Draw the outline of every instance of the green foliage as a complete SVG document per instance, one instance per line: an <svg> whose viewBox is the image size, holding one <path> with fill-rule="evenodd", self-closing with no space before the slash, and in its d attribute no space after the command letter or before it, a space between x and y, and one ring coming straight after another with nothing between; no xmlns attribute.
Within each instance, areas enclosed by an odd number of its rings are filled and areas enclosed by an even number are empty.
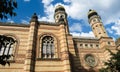
<svg viewBox="0 0 120 72"><path fill-rule="evenodd" d="M117 46L118 45L120 44L120 37L118 37L115 42Z"/></svg>
<svg viewBox="0 0 120 72"><path fill-rule="evenodd" d="M120 50L117 50L117 53L113 53L111 50L107 49L109 52L111 56L109 60L103 64L107 67L105 68L103 68L98 71L102 72L119 72L120 70Z"/></svg>
<svg viewBox="0 0 120 72"><path fill-rule="evenodd" d="M8 17L9 14L12 18L12 16L16 16L16 14L13 10L17 8L17 4L16 0L0 0L0 19L4 19L3 18L7 19Z"/></svg>
<svg viewBox="0 0 120 72"><path fill-rule="evenodd" d="M108 72L108 69L107 68L103 68L98 71L100 72Z"/></svg>
<svg viewBox="0 0 120 72"><path fill-rule="evenodd" d="M0 64L5 66L6 64L10 65L10 63L8 59L14 55L3 55L1 56L0 57Z"/></svg>

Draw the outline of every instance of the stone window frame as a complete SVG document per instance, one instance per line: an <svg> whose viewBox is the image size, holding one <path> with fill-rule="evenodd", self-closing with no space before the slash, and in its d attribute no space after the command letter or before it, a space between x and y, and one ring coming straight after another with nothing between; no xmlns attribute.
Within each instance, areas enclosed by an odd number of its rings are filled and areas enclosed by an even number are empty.
<svg viewBox="0 0 120 72"><path fill-rule="evenodd" d="M109 41L106 43L109 45L111 45L111 42Z"/></svg>
<svg viewBox="0 0 120 72"><path fill-rule="evenodd" d="M98 59L94 54L88 53L89 54L85 54L83 60L84 58L84 62L86 66L92 67L96 67L98 63ZM87 56L93 56L95 60L95 64L93 65L88 65L90 64L86 62L85 59Z"/></svg>
<svg viewBox="0 0 120 72"><path fill-rule="evenodd" d="M85 48L87 47L88 49L88 44L86 43L84 44Z"/></svg>
<svg viewBox="0 0 120 72"><path fill-rule="evenodd" d="M42 45L41 48L42 46L41 50L42 48L41 53L41 57L44 58L54 58L54 53L55 55L54 50L54 45L55 47L54 42L54 41L53 37L49 36L44 36L46 37L43 37L42 41Z"/></svg>
<svg viewBox="0 0 120 72"><path fill-rule="evenodd" d="M100 45L96 44L96 47L99 48L99 46Z"/></svg>
<svg viewBox="0 0 120 72"><path fill-rule="evenodd" d="M80 47L83 47L83 45L84 44L80 43Z"/></svg>
<svg viewBox="0 0 120 72"><path fill-rule="evenodd" d="M47 59L59 59L60 57L59 43L59 41L56 36L52 33L45 33L47 32L43 33L38 36L37 47L36 52L36 56L37 60L41 59L39 60L44 59L43 57L42 59L42 53L41 55L42 51L42 40L45 36L49 36L53 37L54 41L54 46L55 44L54 48L55 46L55 53L54 58L45 58Z"/></svg>
<svg viewBox="0 0 120 72"><path fill-rule="evenodd" d="M96 17L92 19L92 23L96 23L97 21Z"/></svg>
<svg viewBox="0 0 120 72"><path fill-rule="evenodd" d="M93 44L90 44L90 48L93 48L94 47Z"/></svg>
<svg viewBox="0 0 120 72"><path fill-rule="evenodd" d="M15 45L14 48L13 55L11 59L8 60L11 62L15 62L17 55L19 47L20 40L19 39L16 35L11 33L6 33L8 34L2 34L8 37L11 37L16 41L14 45Z"/></svg>

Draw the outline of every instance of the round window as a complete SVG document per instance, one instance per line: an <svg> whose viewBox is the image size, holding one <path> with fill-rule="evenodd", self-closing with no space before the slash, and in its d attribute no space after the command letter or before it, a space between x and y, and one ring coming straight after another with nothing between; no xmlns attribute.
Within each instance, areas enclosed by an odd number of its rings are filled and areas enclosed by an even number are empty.
<svg viewBox="0 0 120 72"><path fill-rule="evenodd" d="M96 61L94 56L90 54L87 54L85 57L85 62L88 66L93 67L95 66L97 62Z"/></svg>

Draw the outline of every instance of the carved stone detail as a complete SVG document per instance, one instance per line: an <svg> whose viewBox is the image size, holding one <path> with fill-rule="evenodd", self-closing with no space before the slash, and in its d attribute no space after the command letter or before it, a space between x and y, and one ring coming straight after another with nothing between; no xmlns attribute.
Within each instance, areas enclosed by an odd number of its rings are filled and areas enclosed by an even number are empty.
<svg viewBox="0 0 120 72"><path fill-rule="evenodd" d="M97 62L95 58L92 54L88 54L86 55L85 56L85 62L88 66L93 67L97 64Z"/></svg>

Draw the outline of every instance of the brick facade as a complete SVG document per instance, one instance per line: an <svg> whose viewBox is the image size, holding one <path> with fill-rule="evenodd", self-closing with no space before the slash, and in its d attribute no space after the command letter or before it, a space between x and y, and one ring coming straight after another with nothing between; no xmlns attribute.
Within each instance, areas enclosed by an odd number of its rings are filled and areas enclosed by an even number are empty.
<svg viewBox="0 0 120 72"><path fill-rule="evenodd" d="M64 22L59 22L51 23L47 22L37 21L37 16L33 16L31 19L30 24L26 25L22 24L18 24L0 23L0 34L3 35L10 36L14 37L17 41L17 43L15 47L14 57L13 62L10 63L10 66L7 65L3 66L0 65L0 72L89 72L87 71L95 72L93 71L98 72L98 69L104 66L103 63L104 61L108 60L109 56L109 54L106 50L107 47L115 52L116 46L112 38L107 36L106 34L102 34L106 36L99 36L95 38L83 37L76 37L72 36L69 32L67 21L66 19ZM42 58L42 39L46 36L51 36L54 40L54 57L52 58ZM92 62L94 64L90 65L91 61L89 63L89 58L92 57L93 57ZM57 15L58 13L54 14ZM88 63L87 61L88 59Z"/></svg>

